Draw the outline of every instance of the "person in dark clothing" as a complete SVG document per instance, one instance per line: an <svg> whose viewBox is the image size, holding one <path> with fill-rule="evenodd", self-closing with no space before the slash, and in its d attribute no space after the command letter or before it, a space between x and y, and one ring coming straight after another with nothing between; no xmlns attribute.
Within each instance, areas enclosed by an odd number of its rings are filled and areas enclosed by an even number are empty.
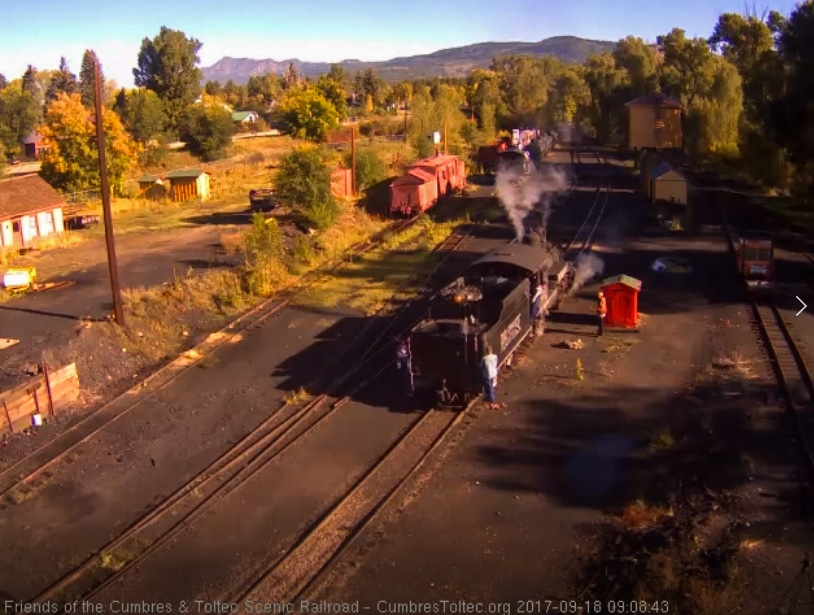
<svg viewBox="0 0 814 615"><path fill-rule="evenodd" d="M454 406L458 401L458 395L451 393L447 387L447 383L446 378L442 380L441 388L437 391L438 401L439 406L445 407Z"/></svg>
<svg viewBox="0 0 814 615"><path fill-rule="evenodd" d="M411 355L408 341L402 338L398 344L396 355L396 368L403 386L408 396L413 395L413 383L412 374Z"/></svg>

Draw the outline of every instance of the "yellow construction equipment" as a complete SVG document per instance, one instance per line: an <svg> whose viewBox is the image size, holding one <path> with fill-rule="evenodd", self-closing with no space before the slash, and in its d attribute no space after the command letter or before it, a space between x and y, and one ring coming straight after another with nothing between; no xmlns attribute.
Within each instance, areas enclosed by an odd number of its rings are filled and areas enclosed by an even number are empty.
<svg viewBox="0 0 814 615"><path fill-rule="evenodd" d="M20 268L7 270L3 278L3 287L10 291L21 291L30 290L35 288L37 275L36 268L31 267L29 268Z"/></svg>

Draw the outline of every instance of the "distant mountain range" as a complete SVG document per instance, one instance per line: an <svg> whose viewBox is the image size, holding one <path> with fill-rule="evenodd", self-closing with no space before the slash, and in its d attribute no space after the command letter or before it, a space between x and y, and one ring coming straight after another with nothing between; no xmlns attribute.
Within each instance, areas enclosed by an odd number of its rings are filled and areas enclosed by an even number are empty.
<svg viewBox="0 0 814 615"><path fill-rule="evenodd" d="M396 58L380 62L365 62L357 60L343 60L340 64L351 73L373 67L386 81L397 81L405 79L442 76L460 77L465 76L474 68L487 68L495 57L505 55L527 55L540 56L549 55L569 63L582 63L589 55L613 50L616 42L591 40L570 36L560 36L544 39L538 42L488 42L441 50L430 54ZM277 61L272 59L258 60L246 58L223 57L213 65L202 69L204 81L215 80L224 83L230 79L239 84L245 84L250 76L271 73L282 75L292 61L303 76L313 77L330 71L330 62L302 62L297 59L288 59Z"/></svg>

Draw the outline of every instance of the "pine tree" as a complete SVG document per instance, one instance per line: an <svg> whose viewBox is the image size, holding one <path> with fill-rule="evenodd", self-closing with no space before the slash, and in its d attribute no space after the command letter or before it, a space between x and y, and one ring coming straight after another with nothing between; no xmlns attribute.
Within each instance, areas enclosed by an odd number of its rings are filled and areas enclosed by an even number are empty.
<svg viewBox="0 0 814 615"><path fill-rule="evenodd" d="M300 80L300 76L294 63L291 62L286 72L285 77L285 82L287 87L291 87L297 85Z"/></svg>
<svg viewBox="0 0 814 615"><path fill-rule="evenodd" d="M54 101L60 93L71 94L77 91L77 80L76 75L70 72L66 59L61 57L59 69L52 77L50 85L46 94L46 102Z"/></svg>
<svg viewBox="0 0 814 615"><path fill-rule="evenodd" d="M83 56L79 80L79 92L84 105L91 108L94 106L95 96L94 76L95 70L94 64L99 60L93 50L87 50ZM104 76L100 65L100 78L102 86L102 91L104 91Z"/></svg>
<svg viewBox="0 0 814 615"><path fill-rule="evenodd" d="M113 105L113 109L122 119L126 118L127 114L128 106L128 100L126 88L122 88L117 94Z"/></svg>
<svg viewBox="0 0 814 615"><path fill-rule="evenodd" d="M36 79L37 69L31 65L28 65L28 67L22 78L22 90L36 98L38 93L38 85Z"/></svg>

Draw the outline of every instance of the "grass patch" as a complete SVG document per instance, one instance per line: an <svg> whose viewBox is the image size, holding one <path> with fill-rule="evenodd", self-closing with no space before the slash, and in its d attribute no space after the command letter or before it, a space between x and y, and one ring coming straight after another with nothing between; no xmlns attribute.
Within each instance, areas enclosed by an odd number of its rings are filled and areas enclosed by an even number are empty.
<svg viewBox="0 0 814 615"><path fill-rule="evenodd" d="M142 541L137 541L137 545L133 548L122 547L111 552L101 554L100 559L100 564L102 568L115 572L121 569L137 557L146 543Z"/></svg>
<svg viewBox="0 0 814 615"><path fill-rule="evenodd" d="M628 350L638 341L631 338L611 337L603 341L602 352L607 354L616 352L622 350Z"/></svg>
<svg viewBox="0 0 814 615"><path fill-rule="evenodd" d="M757 377L754 361L746 357L740 350L735 350L727 354L714 358L711 363L709 371L724 374L727 376L747 380L751 380Z"/></svg>
<svg viewBox="0 0 814 615"><path fill-rule="evenodd" d="M668 517L672 517L673 513L672 509L659 506L648 505L643 499L638 499L633 503L625 507L620 518L626 528L639 530L652 527L658 524Z"/></svg>
<svg viewBox="0 0 814 615"><path fill-rule="evenodd" d="M312 241L308 262L301 262L296 255L273 246L258 248L251 241L265 240L263 229L255 229L242 235L241 251L248 247L252 255L251 262L248 255L244 265L228 271L218 270L195 274L192 270L168 283L157 287L125 289L122 294L127 321L127 329L110 324L111 334L126 352L142 355L154 362L167 359L178 353L188 342L188 333L193 328L208 329L224 318L232 316L256 304L296 281L295 272L307 271L333 260L348 248L383 227L383 223L372 219L355 207L347 207L336 225ZM268 251L259 254L258 249Z"/></svg>
<svg viewBox="0 0 814 615"><path fill-rule="evenodd" d="M14 489L7 495L7 501L12 504L18 505L30 500L46 487L51 484L54 480L53 476L44 474L41 478L31 483L25 483Z"/></svg>
<svg viewBox="0 0 814 615"><path fill-rule="evenodd" d="M669 430L663 430L657 432L648 434L647 441L647 446L648 450L651 454L675 447L675 440L672 434Z"/></svg>
<svg viewBox="0 0 814 615"><path fill-rule="evenodd" d="M585 372L583 364L581 359L577 358L575 362L575 366L574 379L577 381L583 381L585 378Z"/></svg>
<svg viewBox="0 0 814 615"><path fill-rule="evenodd" d="M248 208L248 195L243 200L239 199L235 195L231 200L223 199L214 199L206 202L194 201L179 203L168 200L157 201L139 198L125 199L116 199L110 204L114 220L114 228L117 236L130 233L144 232L197 227L206 222L206 217L218 214L243 212ZM101 202L89 202L84 210L91 215L103 215ZM104 234L104 223L83 232L86 236L98 236Z"/></svg>
<svg viewBox="0 0 814 615"><path fill-rule="evenodd" d="M89 236L80 232L66 230L59 234L49 236L42 238L38 241L31 252L23 254L18 249L8 248L0 248L0 267L5 268L35 266L38 256L44 252L74 247L80 245L86 241Z"/></svg>
<svg viewBox="0 0 814 615"><path fill-rule="evenodd" d="M300 388L294 391L288 392L283 397L284 402L288 405L295 405L309 401L313 397L304 387L300 387Z"/></svg>
<svg viewBox="0 0 814 615"><path fill-rule="evenodd" d="M789 198L772 198L767 208L770 213L783 225L789 226L805 232L808 236L814 236L814 211L809 203L802 199L787 197Z"/></svg>
<svg viewBox="0 0 814 615"><path fill-rule="evenodd" d="M431 254L433 249L451 233L457 221L438 223L425 217L417 224L396 235L389 237L379 248L368 253L329 277L298 300L301 304L313 307L335 307L341 305L358 310L369 315L375 313L396 294L396 299L410 297L415 291L410 280L417 280L417 287L435 266L436 258Z"/></svg>

